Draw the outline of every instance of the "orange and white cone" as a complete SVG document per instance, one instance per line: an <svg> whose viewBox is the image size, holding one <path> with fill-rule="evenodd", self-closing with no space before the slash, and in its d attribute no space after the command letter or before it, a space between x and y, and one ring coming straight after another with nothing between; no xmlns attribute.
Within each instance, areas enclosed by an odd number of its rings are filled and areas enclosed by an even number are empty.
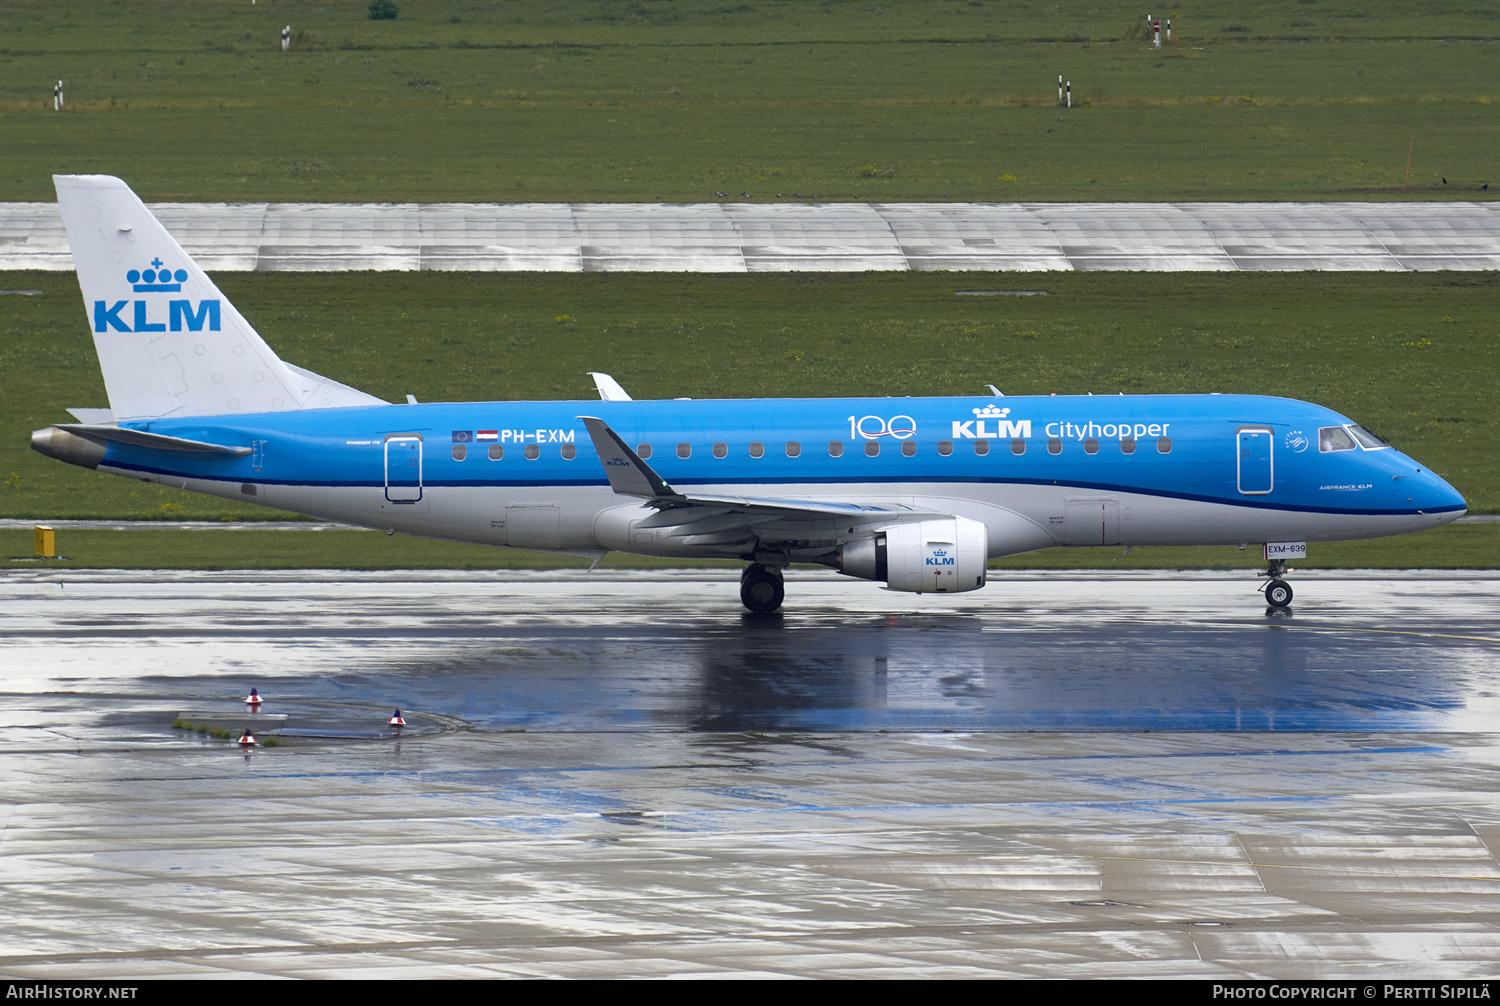
<svg viewBox="0 0 1500 1006"><path fill-rule="evenodd" d="M407 724L402 716L400 710L396 709L393 714L388 720L388 725L397 728L403 727Z"/></svg>
<svg viewBox="0 0 1500 1006"><path fill-rule="evenodd" d="M254 736L246 728L242 733L238 741L239 746L248 748L249 747L257 746L257 742Z"/></svg>
<svg viewBox="0 0 1500 1006"><path fill-rule="evenodd" d="M245 704L254 707L259 707L263 701L262 697L258 695L258 690L252 687L248 696L244 700Z"/></svg>

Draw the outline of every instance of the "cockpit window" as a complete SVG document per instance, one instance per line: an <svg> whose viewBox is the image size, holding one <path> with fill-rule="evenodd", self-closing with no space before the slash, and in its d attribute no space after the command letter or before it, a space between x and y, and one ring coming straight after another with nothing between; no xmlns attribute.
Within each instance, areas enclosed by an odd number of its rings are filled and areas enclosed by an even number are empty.
<svg viewBox="0 0 1500 1006"><path fill-rule="evenodd" d="M1351 450L1357 449L1355 441L1343 427L1322 427L1319 432L1319 450L1324 453Z"/></svg>
<svg viewBox="0 0 1500 1006"><path fill-rule="evenodd" d="M1365 450L1376 450L1390 446L1380 438L1358 425L1350 425L1348 430Z"/></svg>

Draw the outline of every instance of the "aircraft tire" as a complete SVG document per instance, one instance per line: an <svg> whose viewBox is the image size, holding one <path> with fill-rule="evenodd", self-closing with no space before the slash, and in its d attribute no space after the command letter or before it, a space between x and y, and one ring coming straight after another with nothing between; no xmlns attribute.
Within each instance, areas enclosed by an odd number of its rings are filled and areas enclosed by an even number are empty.
<svg viewBox="0 0 1500 1006"><path fill-rule="evenodd" d="M1266 601L1271 607L1283 608L1289 605L1293 597L1293 591L1289 584L1283 580L1273 579L1266 586L1264 590Z"/></svg>
<svg viewBox="0 0 1500 1006"><path fill-rule="evenodd" d="M749 611L756 613L768 613L776 611L783 604L785 593L783 579L780 574L758 564L754 564L746 569L740 585L740 595L742 603Z"/></svg>

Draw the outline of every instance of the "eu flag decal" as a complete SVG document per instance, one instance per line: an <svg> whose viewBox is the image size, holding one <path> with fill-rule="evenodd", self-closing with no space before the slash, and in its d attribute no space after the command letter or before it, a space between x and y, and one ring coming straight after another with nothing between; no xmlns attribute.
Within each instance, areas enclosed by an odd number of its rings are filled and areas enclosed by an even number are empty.
<svg viewBox="0 0 1500 1006"><path fill-rule="evenodd" d="M468 443L473 441L473 431L452 431L452 443Z"/></svg>

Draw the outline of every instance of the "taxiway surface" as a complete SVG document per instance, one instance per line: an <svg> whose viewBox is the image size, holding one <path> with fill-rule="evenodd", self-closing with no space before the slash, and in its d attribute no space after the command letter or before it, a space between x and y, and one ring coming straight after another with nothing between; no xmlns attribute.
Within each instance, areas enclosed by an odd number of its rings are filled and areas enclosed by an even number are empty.
<svg viewBox="0 0 1500 1006"><path fill-rule="evenodd" d="M658 573L352 574L69 573L41 571L0 576L0 715L1 873L7 894L0 972L14 977L663 975L932 976L1493 977L1500 954L1500 659L1492 574L1301 574L1292 612L1271 616L1244 574L1007 574L975 594L914 598L831 575L793 573L783 615L742 615L732 571ZM170 726L175 717L238 724L247 688L259 687L283 744L247 752ZM383 721L399 705L412 725L394 739Z"/></svg>
<svg viewBox="0 0 1500 1006"><path fill-rule="evenodd" d="M780 202L550 204L152 204L151 208L189 254L210 271L430 270L583 272L636 271L740 272L915 270L995 271L1118 270L1158 271L1327 270L1341 271L1484 270L1500 269L1500 204L1493 202L1358 203L889 203L784 201ZM0 203L0 269L74 269L56 203Z"/></svg>

